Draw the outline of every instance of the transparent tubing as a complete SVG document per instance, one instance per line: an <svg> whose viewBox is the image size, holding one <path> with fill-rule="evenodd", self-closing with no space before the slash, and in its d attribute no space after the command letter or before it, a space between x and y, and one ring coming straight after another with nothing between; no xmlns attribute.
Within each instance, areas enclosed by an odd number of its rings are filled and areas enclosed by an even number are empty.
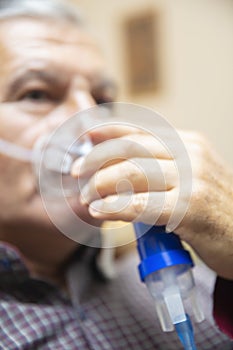
<svg viewBox="0 0 233 350"><path fill-rule="evenodd" d="M75 186L76 181L70 175L71 168L74 161L83 156L89 153L93 146L90 139L86 135L68 148L62 145L49 143L50 135L39 138L35 144L33 149L28 149L5 140L0 139L0 154L24 162L31 163L37 175L41 170L46 179L45 183L47 188L42 187L43 191L47 191L47 193L56 196L66 196L73 195L75 191L76 193ZM63 179L66 178L66 181Z"/></svg>
<svg viewBox="0 0 233 350"><path fill-rule="evenodd" d="M32 162L34 161L33 152L32 150L28 149L25 148L5 140L1 139L0 140L0 154L2 154L12 158L16 159L20 161L27 162Z"/></svg>
<svg viewBox="0 0 233 350"><path fill-rule="evenodd" d="M34 162L33 161L34 170L37 175L38 185L41 195L47 198L51 197L52 198L71 197L79 193L86 182L86 180L76 180L70 174L72 165L77 159L86 155L90 152L93 146L90 139L86 134L76 140L66 140L62 143L58 142L51 142L50 136L39 139L34 146L33 154Z"/></svg>

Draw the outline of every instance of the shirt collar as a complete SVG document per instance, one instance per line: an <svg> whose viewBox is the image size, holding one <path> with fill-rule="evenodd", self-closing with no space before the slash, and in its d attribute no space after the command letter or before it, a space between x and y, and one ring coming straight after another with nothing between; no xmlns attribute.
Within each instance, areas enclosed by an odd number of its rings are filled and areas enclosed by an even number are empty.
<svg viewBox="0 0 233 350"><path fill-rule="evenodd" d="M0 286L3 285L15 283L20 283L22 282L29 277L29 272L24 262L23 257L17 249L9 244L4 242L0 241Z"/></svg>
<svg viewBox="0 0 233 350"><path fill-rule="evenodd" d="M93 282L97 279L104 279L104 277L97 267L96 263L96 259L101 249L85 246L80 246L72 257L69 263L65 267L65 271L69 292L73 303L77 304L81 302L89 290L91 290ZM14 293L25 286L28 288L29 284L35 286L35 290L39 290L39 284L43 286L43 293L52 289L59 289L53 284L39 279L35 279L30 276L30 273L24 261L24 257L17 248L5 242L0 241L0 289L5 291ZM63 292L60 293L64 296Z"/></svg>

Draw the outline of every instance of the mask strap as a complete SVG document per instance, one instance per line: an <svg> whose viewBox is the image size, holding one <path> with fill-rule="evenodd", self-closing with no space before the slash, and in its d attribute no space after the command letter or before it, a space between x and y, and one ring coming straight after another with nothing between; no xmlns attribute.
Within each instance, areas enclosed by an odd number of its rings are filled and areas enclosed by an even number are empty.
<svg viewBox="0 0 233 350"><path fill-rule="evenodd" d="M0 154L2 154L15 159L26 162L32 162L33 158L33 151L29 149L23 147L10 142L2 139L0 139Z"/></svg>

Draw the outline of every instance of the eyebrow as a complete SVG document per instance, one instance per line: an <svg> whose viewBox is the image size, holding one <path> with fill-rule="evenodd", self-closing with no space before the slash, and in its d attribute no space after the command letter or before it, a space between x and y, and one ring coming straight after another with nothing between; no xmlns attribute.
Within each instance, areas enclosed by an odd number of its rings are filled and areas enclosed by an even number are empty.
<svg viewBox="0 0 233 350"><path fill-rule="evenodd" d="M57 85L62 84L64 85L67 79L64 78L64 75L59 75L57 69L55 73L55 71L47 70L32 69L21 72L18 76L14 76L10 82L8 84L7 93L12 95L16 93L21 86L32 80L39 80L51 85Z"/></svg>

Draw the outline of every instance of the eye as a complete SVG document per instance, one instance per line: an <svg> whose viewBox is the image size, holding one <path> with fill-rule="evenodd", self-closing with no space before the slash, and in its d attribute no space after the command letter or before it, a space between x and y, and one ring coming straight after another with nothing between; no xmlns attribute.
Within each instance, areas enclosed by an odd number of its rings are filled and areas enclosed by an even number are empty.
<svg viewBox="0 0 233 350"><path fill-rule="evenodd" d="M117 88L115 83L109 80L104 80L94 86L92 90L92 95L95 100L97 104L108 103L114 102L117 94Z"/></svg>
<svg viewBox="0 0 233 350"><path fill-rule="evenodd" d="M20 98L21 102L23 100L28 100L34 102L48 102L52 100L52 98L48 92L44 90L38 89L33 89L35 90L31 90L22 95Z"/></svg>

